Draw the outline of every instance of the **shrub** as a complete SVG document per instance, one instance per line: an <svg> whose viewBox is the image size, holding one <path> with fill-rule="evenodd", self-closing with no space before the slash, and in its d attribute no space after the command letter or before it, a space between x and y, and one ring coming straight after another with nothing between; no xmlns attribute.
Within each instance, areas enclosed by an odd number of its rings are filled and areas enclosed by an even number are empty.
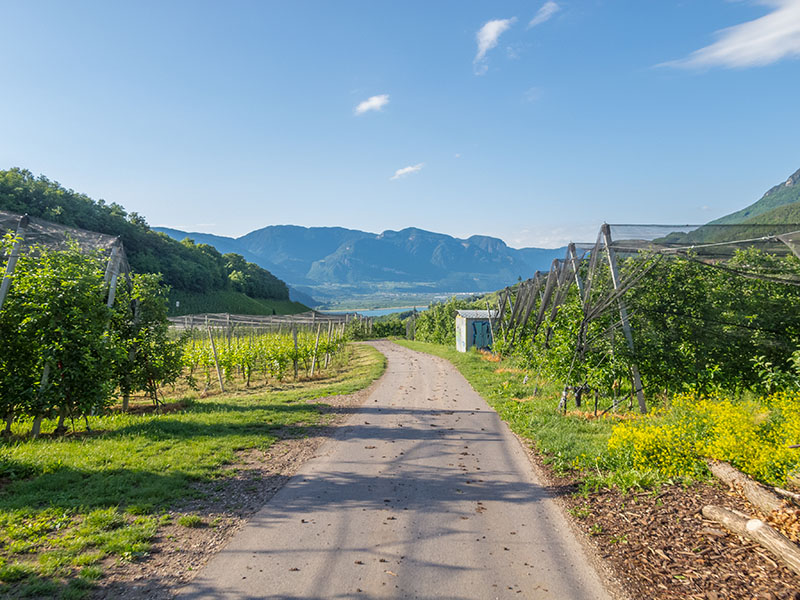
<svg viewBox="0 0 800 600"><path fill-rule="evenodd" d="M608 445L610 460L618 465L639 469L652 468L669 477L696 477L706 469L702 459L707 458L726 461L758 480L769 484L784 485L788 473L800 466L800 452L788 446L800 443L800 392L779 392L763 398L738 400L723 397L681 394L674 397L671 411L618 425L613 430Z"/></svg>

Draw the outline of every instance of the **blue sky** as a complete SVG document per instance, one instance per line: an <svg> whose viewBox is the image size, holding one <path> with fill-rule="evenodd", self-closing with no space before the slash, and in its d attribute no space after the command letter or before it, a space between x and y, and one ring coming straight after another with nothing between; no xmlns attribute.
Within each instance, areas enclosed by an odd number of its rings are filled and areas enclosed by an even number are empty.
<svg viewBox="0 0 800 600"><path fill-rule="evenodd" d="M18 166L144 215L150 224L235 236L270 224L337 225L376 232L413 226L464 237L474 234L497 235L513 246L545 246L592 238L599 223L701 223L747 205L800 167L800 0L661 0L435 1L82 2L0 1L0 55L4 66L0 99L0 168Z"/></svg>

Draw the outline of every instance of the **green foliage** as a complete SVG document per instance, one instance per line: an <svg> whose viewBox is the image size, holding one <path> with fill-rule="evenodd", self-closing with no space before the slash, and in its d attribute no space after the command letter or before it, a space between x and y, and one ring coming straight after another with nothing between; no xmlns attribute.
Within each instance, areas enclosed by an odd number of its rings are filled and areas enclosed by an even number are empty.
<svg viewBox="0 0 800 600"><path fill-rule="evenodd" d="M635 358L648 397L666 397L689 389L707 393L715 390L764 392L799 385L794 355L800 341L800 287L753 277L743 277L741 273L773 276L800 275L800 261L794 257L777 257L752 249L738 252L729 261L710 266L688 258L676 257L662 260L631 257L619 263L623 274L639 267L644 259L650 261L650 269L625 295L633 335ZM571 288L554 318L549 314L534 335L532 324L516 334L512 353L537 373L562 383L576 384L587 383L605 396L627 395L631 390L630 373L634 358L620 328L617 302L610 302L603 311L586 320L576 286ZM612 287L608 266L599 262L588 306L597 306ZM494 348L508 355L508 343L500 338Z"/></svg>
<svg viewBox="0 0 800 600"><path fill-rule="evenodd" d="M389 337L405 337L406 333L406 320L395 317L391 319L352 319L347 324L345 333L348 340L356 340L379 339Z"/></svg>
<svg viewBox="0 0 800 600"><path fill-rule="evenodd" d="M434 303L425 311L419 314L416 321L415 339L425 342L447 345L455 345L455 318L458 310L472 308L476 306L474 301L459 299L453 297L443 303Z"/></svg>
<svg viewBox="0 0 800 600"><path fill-rule="evenodd" d="M317 356L315 372L320 373L325 366L324 356L333 357L342 347L342 341L335 330L328 333L327 325L323 325L317 342L316 331L304 330L298 331L296 350L292 333L262 332L255 330L239 329L229 335L218 331L214 332L217 356L225 381L232 381L238 377L247 387L256 376L266 379L283 380L297 360L298 368L309 376L316 346ZM216 376L214 351L205 331L194 331L183 355L183 363L190 381L194 382L200 376L207 388Z"/></svg>
<svg viewBox="0 0 800 600"><path fill-rule="evenodd" d="M11 290L0 313L0 329L5 346L0 356L0 411L8 417L22 413L41 419L57 412L64 418L88 414L109 404L113 390L112 365L116 350L107 331L112 312L106 307L103 262L98 255L84 255L73 245L66 251L52 251L45 248L37 248L21 256L17 265Z"/></svg>
<svg viewBox="0 0 800 600"><path fill-rule="evenodd" d="M183 368L183 347L185 339L172 340L168 337L167 304L167 290L161 285L160 276L151 274L132 275L129 286L121 286L115 304L116 308L113 320L113 328L119 350L115 364L116 381L122 393L126 398L133 392L146 390L154 402L158 402L158 387L175 381L180 375Z"/></svg>
<svg viewBox="0 0 800 600"><path fill-rule="evenodd" d="M267 271L244 261L239 255L222 255L209 244L196 244L190 240L178 242L163 234L151 230L142 216L135 213L128 213L117 203L106 204L103 200L95 201L85 195L67 189L43 176L36 178L27 170L15 168L0 172L0 209L21 214L25 213L60 224L121 237L132 269L140 273L161 273L165 284L181 292L204 293L221 290L242 291L255 298L266 298L289 301L287 286Z"/></svg>
<svg viewBox="0 0 800 600"><path fill-rule="evenodd" d="M105 258L97 254L85 254L73 245L58 251L36 246L20 256L9 292L0 314L0 333L4 342L0 358L0 414L6 419L6 435L14 418L33 417L32 433L38 436L40 420L58 414L58 430L63 433L65 420L102 412L110 403L117 386L126 397L134 391L147 389L155 400L158 386L174 381L183 369L182 341L169 339L166 315L166 292L156 275L133 275L129 287L124 279L119 282L114 308L107 307L108 286L105 282Z"/></svg>

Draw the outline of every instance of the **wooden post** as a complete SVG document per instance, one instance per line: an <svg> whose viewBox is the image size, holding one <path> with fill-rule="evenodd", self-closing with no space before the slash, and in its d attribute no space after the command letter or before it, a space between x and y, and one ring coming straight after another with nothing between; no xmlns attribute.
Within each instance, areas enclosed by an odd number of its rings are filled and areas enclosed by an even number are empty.
<svg viewBox="0 0 800 600"><path fill-rule="evenodd" d="M5 274L0 287L0 309L1 309L11 284L14 271L20 255L21 246L25 236L29 222L29 215L23 215L20 219L16 232L17 241L13 244L6 267Z"/></svg>
<svg viewBox="0 0 800 600"><path fill-rule="evenodd" d="M114 244L108 264L105 278L106 282L109 286L107 305L108 308L113 307L119 275L120 247L119 248L119 242Z"/></svg>
<svg viewBox="0 0 800 600"><path fill-rule="evenodd" d="M40 397L44 392L49 382L50 364L48 361L44 366L40 382L38 393ZM31 437L38 438L41 431L42 415L37 415L33 421L31 431Z"/></svg>
<svg viewBox="0 0 800 600"><path fill-rule="evenodd" d="M330 358L330 346L332 338L333 330L333 321L329 321L326 350L324 367L326 368L329 366Z"/></svg>
<svg viewBox="0 0 800 600"><path fill-rule="evenodd" d="M321 330L321 323L317 327L316 339L312 359L311 369L310 373L310 377L313 378L317 359L317 354L320 336Z"/></svg>
<svg viewBox="0 0 800 600"><path fill-rule="evenodd" d="M579 263L576 251L575 244L571 242L568 246L567 255L572 264L576 285L577 285L581 302L583 304L584 285L579 273Z"/></svg>
<svg viewBox="0 0 800 600"><path fill-rule="evenodd" d="M297 358L298 348L297 327L295 323L292 323L292 334L294 346L293 366L295 381L298 377L298 363Z"/></svg>
<svg viewBox="0 0 800 600"><path fill-rule="evenodd" d="M488 299L486 302L487 314L490 330L490 334L492 342L492 348L494 345L494 330L492 322L491 310L489 304Z"/></svg>
<svg viewBox="0 0 800 600"><path fill-rule="evenodd" d="M218 377L218 381L222 392L224 393L224 387L223 380L219 363L218 356L213 338L211 331L210 325L206 322L208 334L211 345Z"/></svg>
<svg viewBox="0 0 800 600"><path fill-rule="evenodd" d="M606 251L612 278L614 288L617 292L621 287L621 282L616 260L615 252L611 246L612 242L610 230L610 226L606 223L604 223L601 230L605 243ZM634 353L634 345L627 310L621 294L618 299L619 312L623 331L629 348L632 354ZM631 366L632 374L640 411L643 415L647 413L647 407L643 392L640 374L636 363L634 359Z"/></svg>

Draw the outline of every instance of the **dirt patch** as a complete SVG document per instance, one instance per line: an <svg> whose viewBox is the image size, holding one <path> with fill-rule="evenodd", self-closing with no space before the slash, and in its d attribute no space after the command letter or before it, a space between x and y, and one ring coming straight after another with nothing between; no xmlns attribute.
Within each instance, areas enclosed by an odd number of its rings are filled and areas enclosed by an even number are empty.
<svg viewBox="0 0 800 600"><path fill-rule="evenodd" d="M200 484L195 487L202 497L181 503L168 513L169 523L160 527L148 556L135 562L108 561L103 565L106 573L93 597L107 599L164 599L173 597L173 592L191 580L198 571L297 471L301 465L314 456L321 445L335 434L336 427L350 416L352 409L364 403L374 385L351 395L326 397L309 401L325 405L326 425L313 429L308 437L296 439L283 439L273 444L267 451L249 450L239 454L239 461L224 468L226 474L217 481ZM198 515L203 522L200 527L187 527L179 524L180 517L186 515Z"/></svg>
<svg viewBox="0 0 800 600"><path fill-rule="evenodd" d="M600 559L599 570L608 576L611 586L621 597L669 600L800 600L800 577L779 563L771 554L752 542L726 532L718 525L703 518L701 512L703 505L714 504L756 515L756 510L749 503L720 484L703 483L690 486L666 485L655 491L622 494L619 490L604 490L587 495L580 494L576 478L557 475L534 451L528 453L553 494L567 511L573 523L593 555Z"/></svg>

